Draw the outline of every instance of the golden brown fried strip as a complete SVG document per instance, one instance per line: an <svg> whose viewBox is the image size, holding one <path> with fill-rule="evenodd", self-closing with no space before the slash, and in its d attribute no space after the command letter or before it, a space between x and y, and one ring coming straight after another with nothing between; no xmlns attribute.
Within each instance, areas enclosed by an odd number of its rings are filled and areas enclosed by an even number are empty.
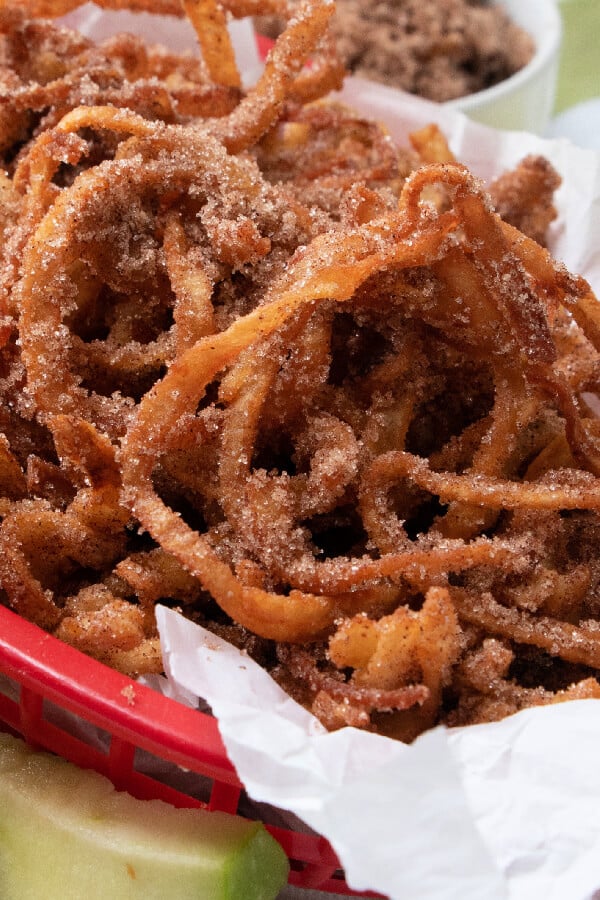
<svg viewBox="0 0 600 900"><path fill-rule="evenodd" d="M315 45L325 34L329 20L334 10L331 0L304 0L269 54L264 71L255 86L226 120L216 122L212 131L231 153L237 153L255 144L274 123L280 113L284 102L294 89L304 94L303 99L315 99L326 91L341 86L341 68L331 76L326 68L326 84L320 76L320 69L315 69L313 74L301 79L301 71Z"/></svg>
<svg viewBox="0 0 600 900"><path fill-rule="evenodd" d="M241 88L241 83L230 38L227 29L226 20L223 8L214 0L183 0L184 9L197 34L203 56L213 81L228 87Z"/></svg>
<svg viewBox="0 0 600 900"><path fill-rule="evenodd" d="M523 644L531 644L571 662L584 664L595 669L600 668L600 632L545 616L533 616L525 611L506 607L494 600L490 595L476 596L454 589L452 593L459 616L468 622L482 627L488 633L501 635Z"/></svg>
<svg viewBox="0 0 600 900"><path fill-rule="evenodd" d="M487 509L513 509L534 507L540 509L576 509L581 508L598 509L600 504L600 486L598 479L586 472L570 469L554 472L551 481L525 483L494 478L479 472L464 474L432 472L426 460L401 451L391 451L378 457L374 464L370 478L378 481L404 477L412 480L422 488L439 497L443 502L454 501L470 504L478 503Z"/></svg>
<svg viewBox="0 0 600 900"><path fill-rule="evenodd" d="M116 10L145 11L168 15L183 16L184 12L180 0L98 0L97 5L103 8ZM26 0L23 4L26 8L29 15L37 17L48 17L52 18L62 16L83 5L86 0ZM12 0L0 0L0 7L14 7Z"/></svg>

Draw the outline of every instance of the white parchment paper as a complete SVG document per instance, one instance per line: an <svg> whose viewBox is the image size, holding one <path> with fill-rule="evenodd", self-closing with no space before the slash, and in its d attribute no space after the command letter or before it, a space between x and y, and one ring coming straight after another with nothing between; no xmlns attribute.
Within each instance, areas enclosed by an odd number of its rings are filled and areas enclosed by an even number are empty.
<svg viewBox="0 0 600 900"><path fill-rule="evenodd" d="M474 173L487 181L514 165L527 154L542 154L552 162L563 179L556 196L559 218L552 228L551 248L555 256L564 262L571 271L584 275L600 295L600 152L580 148L565 139L548 140L528 133L500 131L480 125L443 105L435 104L359 78L349 78L338 98L372 118L384 123L393 137L406 146L410 132L431 122L439 124L450 141L451 147L458 159L470 167Z"/></svg>
<svg viewBox="0 0 600 900"><path fill-rule="evenodd" d="M498 723L453 730L438 727L408 745L350 728L329 733L307 712L288 697L259 666L239 651L165 607L157 609L168 680L205 698L215 713L226 748L251 798L291 811L330 840L339 856L352 888L371 889L401 900L589 900L600 885L600 768L597 761L600 738L600 702L589 700L527 710Z"/></svg>
<svg viewBox="0 0 600 900"><path fill-rule="evenodd" d="M189 703L190 694L206 699L217 717L227 751L251 797L292 812L332 842L353 888L376 890L398 900L590 900L600 885L600 702L589 700L525 711L496 724L451 730L436 728L409 746L349 728L330 734L309 714L296 704L249 658L166 607L158 607L157 616L171 693ZM569 268L582 274L600 291L600 156L562 141L548 141L523 133L502 133L475 124L448 109L359 79L349 79L339 98L386 124L393 137L405 142L409 131L436 120L445 131L457 156L485 180L498 174L528 153L544 153L564 178L558 197L560 216L552 231L552 250ZM74 14L70 21L98 37L126 27L182 50L193 46L193 38L181 23L136 17L126 22L90 7ZM234 37L247 84L255 80L258 58L246 22Z"/></svg>

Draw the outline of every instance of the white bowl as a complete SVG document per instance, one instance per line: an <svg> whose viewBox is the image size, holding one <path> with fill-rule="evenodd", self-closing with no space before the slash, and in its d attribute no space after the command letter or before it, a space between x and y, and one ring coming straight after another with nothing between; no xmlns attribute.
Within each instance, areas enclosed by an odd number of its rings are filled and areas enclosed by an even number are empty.
<svg viewBox="0 0 600 900"><path fill-rule="evenodd" d="M536 47L534 55L525 67L507 79L488 89L448 102L444 105L463 112L472 119L497 128L512 130L523 130L540 134L544 132L551 118L555 99L562 32L562 22L556 0L498 0L500 6L505 7L512 20L532 36Z"/></svg>

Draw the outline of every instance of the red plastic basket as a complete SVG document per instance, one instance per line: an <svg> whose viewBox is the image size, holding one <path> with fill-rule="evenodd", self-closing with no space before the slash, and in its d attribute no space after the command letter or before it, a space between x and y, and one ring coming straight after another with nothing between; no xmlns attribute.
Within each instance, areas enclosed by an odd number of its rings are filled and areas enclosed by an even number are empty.
<svg viewBox="0 0 600 900"><path fill-rule="evenodd" d="M247 798L221 741L216 718L180 704L82 654L0 605L0 688L0 727L19 734L34 746L51 751L83 767L92 768L108 777L116 787L142 799L161 799L179 807L204 807L238 814ZM281 844L290 859L290 884L344 895L375 897L372 893L359 894L348 887L336 855L327 840L319 836L266 823L267 828ZM169 768L185 777L183 787L164 774ZM90 725L101 740L89 740Z"/></svg>

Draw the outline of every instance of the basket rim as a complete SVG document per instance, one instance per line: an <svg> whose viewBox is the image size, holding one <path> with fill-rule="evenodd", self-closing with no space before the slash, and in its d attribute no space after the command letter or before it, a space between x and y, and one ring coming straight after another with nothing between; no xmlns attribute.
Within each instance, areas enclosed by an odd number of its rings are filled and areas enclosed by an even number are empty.
<svg viewBox="0 0 600 900"><path fill-rule="evenodd" d="M241 786L233 765L229 760L215 718L195 708L188 707L80 652L0 604L0 670L22 686L40 693L49 700L122 739L179 765L215 777L225 783Z"/></svg>
<svg viewBox="0 0 600 900"><path fill-rule="evenodd" d="M133 764L134 747L145 750L166 761L214 779L213 792L207 808L234 812L243 785L227 755L216 717L166 696L72 647L0 604L0 672L19 685L21 696L18 705L8 700L8 706L18 707L17 720L3 714L3 705L0 701L0 729L16 730L32 744L61 753L61 742L68 739L67 733L50 725L52 739L48 740L48 722L43 722L42 703L46 700L111 734L111 757L93 758L78 747L77 758L73 758L71 745L64 747L67 759L101 771L115 782L115 774L119 781L118 789L130 790L129 777ZM300 862L300 868L291 866L289 883L301 888L312 888L339 896L382 897L377 892L352 890L346 883L334 850L324 837L267 824L267 828L281 844L291 860ZM133 789L134 796L159 797L177 803L184 795L171 798L163 793L164 785L149 778L153 786L147 796L144 782L142 795ZM161 793L155 793L157 783Z"/></svg>

